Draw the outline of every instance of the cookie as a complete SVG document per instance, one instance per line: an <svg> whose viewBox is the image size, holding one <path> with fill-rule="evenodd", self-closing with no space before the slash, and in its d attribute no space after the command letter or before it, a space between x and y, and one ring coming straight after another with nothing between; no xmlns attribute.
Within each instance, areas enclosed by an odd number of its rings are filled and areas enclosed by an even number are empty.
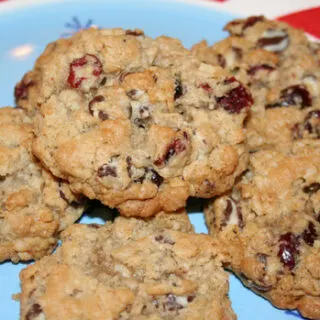
<svg viewBox="0 0 320 320"><path fill-rule="evenodd" d="M278 150L261 150L251 155L248 170L230 193L218 198L209 204L205 211L206 219L211 235L220 240L228 253L227 265L243 282L248 287L269 300L277 307L289 309L298 309L301 314L312 319L320 319L320 185L320 148L315 145L315 140L306 142L300 141L293 144L290 151L282 152Z"/></svg>
<svg viewBox="0 0 320 320"><path fill-rule="evenodd" d="M170 224L181 215L172 215L170 223L164 223L170 214L162 214L162 224L158 223L159 216L147 221L134 218L118 217L113 224L108 222L105 226L89 225L73 225L63 233L63 243L52 256L44 258L23 270L20 275L22 291L21 296L21 320L46 319L74 320L79 319L133 319L137 320L148 319L211 319L224 320L235 319L228 296L228 276L221 267L219 247L210 236L182 232L177 221L175 230L171 229ZM190 232L190 228L184 230Z"/></svg>
<svg viewBox="0 0 320 320"><path fill-rule="evenodd" d="M318 111L320 107L320 67L319 43L314 43L308 40L303 31L293 28L282 22L268 20L262 16L233 20L224 28L230 33L229 37L211 47L204 41L194 46L192 50L202 61L221 66L231 72L239 80L249 86L255 101L250 117L246 123L246 132L250 149L255 150L270 146L274 147L283 144L291 143L295 140L307 137L312 139L318 136L317 129L309 127L308 122Z"/></svg>
<svg viewBox="0 0 320 320"><path fill-rule="evenodd" d="M82 213L84 208L84 202L72 194L67 183L55 179L51 174L41 167L40 163L34 158L31 152L31 145L34 137L31 122L22 109L6 107L0 109L0 172L1 176L0 187L0 199L1 203L0 214L0 262L10 259L14 262L37 259L51 252L57 244L59 232L76 221Z"/></svg>
<svg viewBox="0 0 320 320"><path fill-rule="evenodd" d="M247 153L244 147L243 122L252 103L252 97L242 84L220 67L203 64L186 50L178 40L162 36L154 40L147 37L140 31L125 31L121 29L102 30L90 29L78 33L69 39L62 39L50 44L36 63L34 68L16 87L17 104L35 116L37 138L33 146L34 153L55 176L69 181L71 189L76 193L82 193L92 199L98 199L106 205L119 209L122 215L148 217L162 210L170 212L184 207L189 196L208 198L228 190L233 184L236 177L247 167Z"/></svg>

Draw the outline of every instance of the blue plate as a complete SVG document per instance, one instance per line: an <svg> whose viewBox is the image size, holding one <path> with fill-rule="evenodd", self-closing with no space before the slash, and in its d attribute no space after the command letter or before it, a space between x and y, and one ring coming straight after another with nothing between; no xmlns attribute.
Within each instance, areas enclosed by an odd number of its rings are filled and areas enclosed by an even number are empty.
<svg viewBox="0 0 320 320"><path fill-rule="evenodd" d="M225 24L236 16L217 11L211 7L186 3L155 0L110 0L68 1L30 1L15 1L0 5L0 37L1 41L0 52L0 106L13 105L13 88L26 71L31 69L36 58L41 54L47 43L61 37L69 36L80 29L95 25L104 28L120 27L125 28L142 28L147 35L154 37L164 34L173 37L180 38L187 47L203 39L207 39L210 44L226 36L222 29ZM276 309L267 301L259 297L245 288L241 284L235 277L231 276L231 286L230 295L233 307L238 316L238 320L271 320L287 320L301 317L295 312L288 312ZM19 271L27 265L20 264L2 263L0 267L0 319L13 320L19 319L19 303L11 299L13 294L19 292ZM207 233L203 218L198 207L189 208L191 220L197 231ZM96 221L101 222L100 218L85 215L80 221L84 223Z"/></svg>

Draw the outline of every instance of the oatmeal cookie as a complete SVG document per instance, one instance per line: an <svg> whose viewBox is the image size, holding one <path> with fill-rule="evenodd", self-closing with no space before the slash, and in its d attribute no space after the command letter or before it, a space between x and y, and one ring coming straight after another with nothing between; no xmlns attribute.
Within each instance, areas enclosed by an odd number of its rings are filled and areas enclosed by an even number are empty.
<svg viewBox="0 0 320 320"><path fill-rule="evenodd" d="M320 319L320 162L320 149L311 139L306 142L295 142L290 151L282 152L278 150L261 150L251 155L248 170L239 183L236 184L231 193L218 198L209 204L205 211L206 219L211 235L220 240L228 252L227 266L250 288L270 301L279 308L297 309L306 317L314 319Z"/></svg>
<svg viewBox="0 0 320 320"><path fill-rule="evenodd" d="M312 121L318 121L317 113L320 107L320 68L319 43L310 42L303 31L293 28L282 22L268 20L262 16L233 20L224 28L230 33L229 37L210 47L204 40L193 47L192 52L204 62L222 66L231 73L239 80L249 86L255 101L250 117L246 124L248 143L251 150L260 149L267 146L276 146L289 143L306 135L314 137L318 136L317 129L311 128L306 124L312 117Z"/></svg>
<svg viewBox="0 0 320 320"><path fill-rule="evenodd" d="M10 259L14 262L21 260L37 259L51 252L57 243L59 232L76 221L82 213L85 204L72 194L67 183L55 179L51 174L41 167L40 163L34 158L31 152L31 145L34 136L30 120L22 109L6 107L0 109L0 172L1 176L0 187L0 199L1 203L0 214L0 262Z"/></svg>
<svg viewBox="0 0 320 320"><path fill-rule="evenodd" d="M241 83L220 67L201 63L184 48L178 40L162 36L154 40L147 37L139 30L107 29L103 30L89 29L78 33L69 39L62 39L50 44L36 63L34 68L16 87L17 104L35 116L37 138L33 146L34 153L54 175L68 181L72 190L120 210L121 214L148 217L162 210L170 212L184 207L189 196L208 198L230 189L238 175L245 170L247 163L247 153L244 147L243 122L252 103L252 96Z"/></svg>
<svg viewBox="0 0 320 320"><path fill-rule="evenodd" d="M21 302L21 320L44 319L48 320L107 319L135 320L150 319L199 319L230 320L235 318L228 296L228 276L221 267L219 247L210 236L192 234L190 228L183 227L185 232L181 232L180 222L175 220L183 215L172 215L168 224L169 214L163 214L147 221L134 218L118 217L114 223L108 223L104 226L75 224L63 232L63 243L52 256L46 257L23 270L20 275L22 285ZM175 231L171 227L173 220L176 224ZM158 223L161 216L162 222Z"/></svg>

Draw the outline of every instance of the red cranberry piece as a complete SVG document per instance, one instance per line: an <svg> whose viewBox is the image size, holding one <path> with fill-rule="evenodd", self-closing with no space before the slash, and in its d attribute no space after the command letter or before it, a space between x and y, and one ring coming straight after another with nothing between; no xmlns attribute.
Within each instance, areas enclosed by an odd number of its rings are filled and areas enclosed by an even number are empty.
<svg viewBox="0 0 320 320"><path fill-rule="evenodd" d="M239 81L239 86L233 89L226 93L226 95L222 97L216 97L216 100L219 106L226 110L227 112L232 113L240 113L242 109L249 108L253 103L253 99L251 95ZM224 84L229 84L234 82L237 81L234 77L231 78L226 80Z"/></svg>
<svg viewBox="0 0 320 320"><path fill-rule="evenodd" d="M312 222L309 222L307 229L305 229L302 235L303 239L309 246L313 246L314 242L317 238L317 236L318 236L316 231L315 226Z"/></svg>
<svg viewBox="0 0 320 320"><path fill-rule="evenodd" d="M293 106L295 105L300 106L303 110L303 108L308 107L312 105L312 99L308 90L302 85L294 85L287 88L286 88L281 91L280 101L276 103L272 104L266 106L267 110L268 108L283 107Z"/></svg>
<svg viewBox="0 0 320 320"><path fill-rule="evenodd" d="M275 70L275 68L270 66L266 64L263 64L259 65L253 66L248 70L248 74L250 75L254 75L260 70L271 71Z"/></svg>
<svg viewBox="0 0 320 320"><path fill-rule="evenodd" d="M187 149L188 145L188 136L186 132L184 132L183 135L183 139L179 138L175 138L167 147L165 153L159 158L154 161L154 164L158 166L168 162L174 155L177 155L181 153Z"/></svg>
<svg viewBox="0 0 320 320"><path fill-rule="evenodd" d="M175 82L174 96L174 100L176 100L180 98L183 94L183 89L182 84L180 79L176 79Z"/></svg>
<svg viewBox="0 0 320 320"><path fill-rule="evenodd" d="M29 88L35 85L35 83L31 80L27 82L24 79L16 85L14 90L14 94L16 102L17 102L20 100L24 100L28 98L28 94Z"/></svg>
<svg viewBox="0 0 320 320"><path fill-rule="evenodd" d="M209 94L211 94L213 91L212 87L207 83L201 83L199 86L205 91Z"/></svg>
<svg viewBox="0 0 320 320"><path fill-rule="evenodd" d="M99 177L103 177L108 176L117 177L117 171L116 167L108 165L109 164L104 164L98 169L97 174Z"/></svg>
<svg viewBox="0 0 320 320"><path fill-rule="evenodd" d="M299 244L300 246L299 240L297 236L290 232L280 236L279 242L279 246L278 257L280 257L280 261L284 264L284 266L291 270L295 267L296 263L296 255L299 254Z"/></svg>
<svg viewBox="0 0 320 320"><path fill-rule="evenodd" d="M70 65L69 73L68 82L72 88L79 88L83 83L93 76L97 78L102 74L103 70L102 65L99 59L95 56L91 54L87 54L82 57L74 60ZM85 67L89 72L84 74L82 71Z"/></svg>
<svg viewBox="0 0 320 320"><path fill-rule="evenodd" d="M37 318L43 311L41 306L37 303L33 304L27 313L25 317L25 320L33 320Z"/></svg>

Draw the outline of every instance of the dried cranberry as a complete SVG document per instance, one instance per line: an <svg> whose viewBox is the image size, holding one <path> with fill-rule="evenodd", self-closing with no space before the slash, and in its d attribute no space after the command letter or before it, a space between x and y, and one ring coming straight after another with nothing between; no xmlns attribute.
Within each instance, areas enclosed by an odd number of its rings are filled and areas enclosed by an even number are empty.
<svg viewBox="0 0 320 320"><path fill-rule="evenodd" d="M79 88L82 84L84 82L89 79L87 78L92 76L96 77L99 77L103 71L102 65L99 59L95 56L91 54L86 54L86 55L80 58L74 60L70 65L69 73L68 82L72 88ZM90 74L83 75L82 76L81 71L83 68L87 68L87 70L89 66L90 68Z"/></svg>
<svg viewBox="0 0 320 320"><path fill-rule="evenodd" d="M41 306L37 303L33 304L27 313L25 317L25 320L33 320L37 318L43 311Z"/></svg>
<svg viewBox="0 0 320 320"><path fill-rule="evenodd" d="M276 103L272 104L266 106L267 110L269 108L282 107L295 106L293 105L301 106L301 108L308 107L312 105L312 99L308 90L302 85L294 85L289 87L282 90L281 92L280 101Z"/></svg>
<svg viewBox="0 0 320 320"><path fill-rule="evenodd" d="M303 192L306 193L311 194L316 192L320 190L320 183L318 183L314 182L314 183L309 184L311 185L306 186L303 188Z"/></svg>
<svg viewBox="0 0 320 320"><path fill-rule="evenodd" d="M175 243L176 242L171 239L162 235L158 235L153 238L158 242L162 244L167 244L174 245Z"/></svg>
<svg viewBox="0 0 320 320"><path fill-rule="evenodd" d="M17 103L20 100L24 100L28 98L28 89L36 84L31 80L27 82L26 81L25 79L22 79L22 81L18 83L15 87L14 91L14 95Z"/></svg>
<svg viewBox="0 0 320 320"><path fill-rule="evenodd" d="M103 177L108 176L117 177L117 171L116 167L112 166L111 166L108 164L104 164L98 169L97 174L99 177Z"/></svg>
<svg viewBox="0 0 320 320"><path fill-rule="evenodd" d="M247 108L249 108L253 103L253 99L251 95L240 82L237 81L239 84L236 88L232 89L226 93L226 95L222 97L216 97L216 100L219 106L226 110L227 112L232 113L240 113L242 109ZM229 84L236 81L237 80L233 77L226 80L224 84Z"/></svg>
<svg viewBox="0 0 320 320"><path fill-rule="evenodd" d="M183 94L183 89L182 84L180 79L176 79L175 82L174 96L174 100L176 100L180 98Z"/></svg>
<svg viewBox="0 0 320 320"><path fill-rule="evenodd" d="M163 183L164 179L161 175L157 174L159 173L153 169L150 169L151 175L151 182L152 182L158 186L158 187Z"/></svg>
<svg viewBox="0 0 320 320"><path fill-rule="evenodd" d="M302 235L303 239L309 246L313 246L314 242L317 238L317 236L318 236L316 231L315 226L312 222L309 222L307 229L305 229Z"/></svg>
<svg viewBox="0 0 320 320"><path fill-rule="evenodd" d="M168 162L174 155L177 155L181 153L187 149L188 145L188 136L186 132L183 133L184 137L183 139L179 138L175 138L167 147L166 150L162 156L154 161L154 164L158 166Z"/></svg>
<svg viewBox="0 0 320 320"><path fill-rule="evenodd" d="M242 30L243 31L248 28L251 27L257 23L257 22L265 20L263 16L252 16L250 17L249 17L245 20L243 25Z"/></svg>
<svg viewBox="0 0 320 320"><path fill-rule="evenodd" d="M262 65L257 65L253 66L248 70L248 74L250 75L254 75L260 70L271 71L275 70L275 68L270 66L266 64L260 64Z"/></svg>
<svg viewBox="0 0 320 320"><path fill-rule="evenodd" d="M199 86L205 91L209 94L211 94L213 91L211 86L207 83L201 83Z"/></svg>
<svg viewBox="0 0 320 320"><path fill-rule="evenodd" d="M299 240L297 236L290 232L280 236L279 241L279 246L278 257L280 257L281 262L290 270L291 270L295 267L296 263L296 256L299 252L299 244L300 246Z"/></svg>

